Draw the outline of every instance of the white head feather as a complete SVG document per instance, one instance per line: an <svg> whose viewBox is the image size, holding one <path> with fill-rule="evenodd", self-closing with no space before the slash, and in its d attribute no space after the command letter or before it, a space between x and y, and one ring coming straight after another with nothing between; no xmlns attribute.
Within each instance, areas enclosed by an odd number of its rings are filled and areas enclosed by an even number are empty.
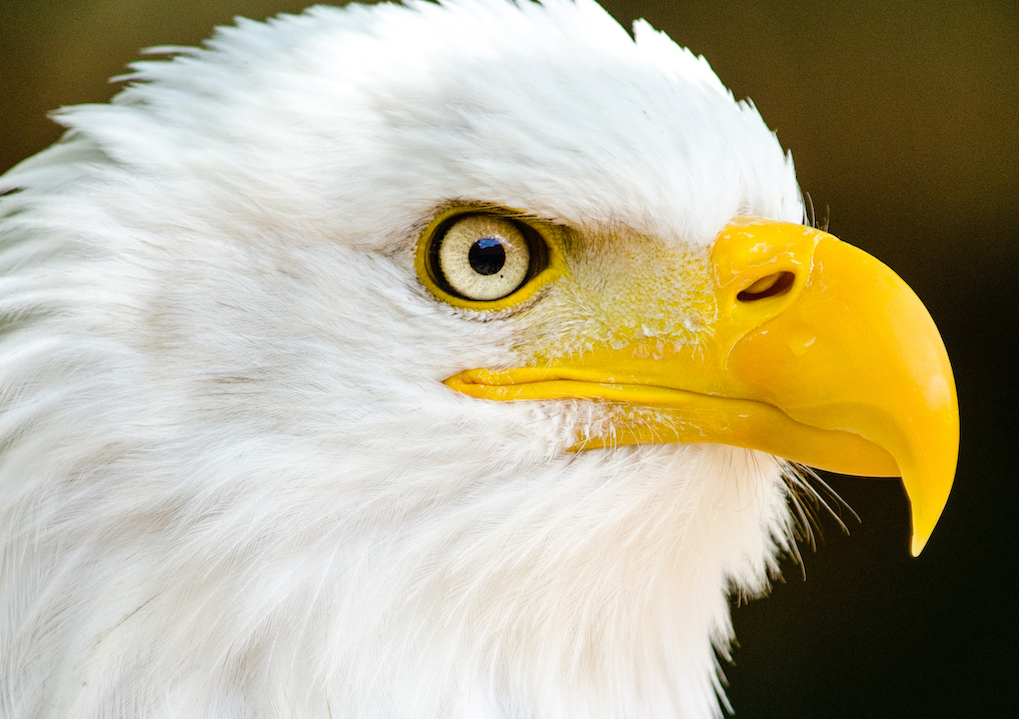
<svg viewBox="0 0 1019 719"><path fill-rule="evenodd" d="M455 396L440 381L469 366L512 366L529 331L550 326L533 311L481 322L436 300L420 285L412 264L418 235L440 207L457 199L495 203L591 233L619 227L689 250L705 249L728 219L743 213L799 222L802 210L791 162L751 105L735 102L704 62L640 21L633 39L592 1L457 0L434 5L328 8L220 30L204 49L180 50L172 61L138 63L131 84L109 105L73 107L57 116L69 135L0 179L1 200L0 479L0 714L6 719L65 717L705 717L719 713L717 655L731 640L727 595L761 591L791 533L784 465L768 455L716 445L660 445L566 454L576 429L601 418L591 402L495 403Z"/></svg>

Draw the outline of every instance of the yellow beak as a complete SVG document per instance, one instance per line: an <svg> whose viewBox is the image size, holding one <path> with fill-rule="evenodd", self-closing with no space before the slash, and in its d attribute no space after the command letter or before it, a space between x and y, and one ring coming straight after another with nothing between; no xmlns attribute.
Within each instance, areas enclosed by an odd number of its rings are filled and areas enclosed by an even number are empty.
<svg viewBox="0 0 1019 719"><path fill-rule="evenodd" d="M497 400L587 398L654 408L654 413L628 425L617 423L610 436L579 437L577 449L646 442L713 442L761 450L825 470L871 476L901 476L911 503L913 527L911 553L918 555L928 540L948 498L955 472L958 448L958 406L951 367L940 335L921 301L893 271L866 253L814 228L753 218L736 218L721 232L709 256L717 316L700 339L662 344L660 337L635 340L618 349L596 342L590 350L530 367L504 371L468 370L446 380L448 387L475 397Z"/></svg>

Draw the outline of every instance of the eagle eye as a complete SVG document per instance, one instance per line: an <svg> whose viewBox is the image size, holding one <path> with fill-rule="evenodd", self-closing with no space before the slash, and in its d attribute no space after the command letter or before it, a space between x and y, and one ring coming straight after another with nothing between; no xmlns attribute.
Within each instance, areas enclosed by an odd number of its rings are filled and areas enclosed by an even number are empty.
<svg viewBox="0 0 1019 719"><path fill-rule="evenodd" d="M548 266L548 249L544 241L534 230L524 223L502 216L481 213L455 216L442 223L428 241L427 254L428 275L441 290L456 299L481 303L494 302L509 297Z"/></svg>

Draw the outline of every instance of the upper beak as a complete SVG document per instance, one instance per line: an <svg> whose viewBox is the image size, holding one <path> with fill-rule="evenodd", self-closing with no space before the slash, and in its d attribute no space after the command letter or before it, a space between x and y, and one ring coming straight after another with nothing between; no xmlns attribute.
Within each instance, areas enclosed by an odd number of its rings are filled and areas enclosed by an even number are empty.
<svg viewBox="0 0 1019 719"><path fill-rule="evenodd" d="M945 505L954 478L958 449L958 408L953 376L944 345L931 317L913 291L884 264L860 250L814 228L753 218L736 218L722 230L711 251L712 288L718 315L698 342L672 342L663 349L658 338L653 353L644 339L614 350L608 343L595 343L590 350L532 367L499 372L472 369L447 379L447 386L471 396L501 400L576 397L622 402L656 408L658 419L617 428L610 436L580 438L579 448L641 442L716 442L765 451L826 470L873 476L901 476L911 503L913 530L911 550L915 557L926 544Z"/></svg>

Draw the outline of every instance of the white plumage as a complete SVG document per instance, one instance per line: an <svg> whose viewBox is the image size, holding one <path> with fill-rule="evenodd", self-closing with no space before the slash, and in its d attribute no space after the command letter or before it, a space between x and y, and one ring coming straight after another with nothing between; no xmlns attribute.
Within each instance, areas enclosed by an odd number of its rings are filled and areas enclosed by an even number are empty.
<svg viewBox="0 0 1019 719"><path fill-rule="evenodd" d="M5 549L0 577L0 715L7 719L119 717L470 717L707 717L719 714L718 653L732 641L727 596L762 591L781 551L792 548L787 463L766 453L714 444L662 444L568 453L578 433L613 420L607 405L589 401L487 402L452 392L441 381L464 369L521 367L540 349L612 333L611 311L575 302L566 281L512 311L479 313L452 307L431 296L414 271L421 230L449 203L476 202L511 208L603 243L574 249L590 272L617 272L636 237L659 253L701 257L729 218L745 214L800 222L803 210L791 162L751 105L735 101L704 62L640 21L632 38L592 1L452 0L435 5L330 8L222 29L203 49L174 49L172 61L135 64L132 84L110 104L69 108L58 115L67 137L0 178L0 305L4 326L0 347L0 531Z"/></svg>

